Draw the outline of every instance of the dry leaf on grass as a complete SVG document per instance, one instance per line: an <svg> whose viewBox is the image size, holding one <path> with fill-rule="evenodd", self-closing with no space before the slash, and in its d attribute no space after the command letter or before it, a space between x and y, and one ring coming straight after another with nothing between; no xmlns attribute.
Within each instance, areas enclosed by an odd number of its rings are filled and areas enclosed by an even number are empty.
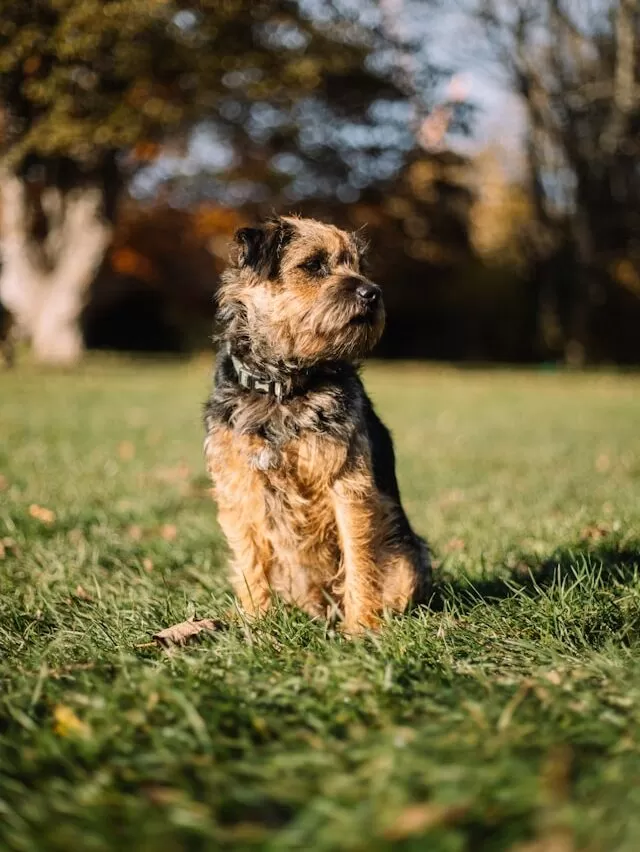
<svg viewBox="0 0 640 852"><path fill-rule="evenodd" d="M153 562L150 558L146 557L142 560L142 566L144 570L148 573L152 573L154 566Z"/></svg>
<svg viewBox="0 0 640 852"><path fill-rule="evenodd" d="M604 524L595 523L587 526L583 528L580 534L580 539L583 541L598 541L609 535L611 531L610 527Z"/></svg>
<svg viewBox="0 0 640 852"><path fill-rule="evenodd" d="M33 518L38 520L45 524L52 524L56 518L55 512L47 508L32 503L29 507L29 515Z"/></svg>
<svg viewBox="0 0 640 852"><path fill-rule="evenodd" d="M389 826L383 832L384 837L389 840L400 840L415 835L421 834L435 827L454 824L462 819L467 813L469 808L467 804L447 805L435 803L423 803L409 806L403 809Z"/></svg>
<svg viewBox="0 0 640 852"><path fill-rule="evenodd" d="M4 475L0 474L0 491L6 490L8 487L8 481L6 477Z"/></svg>
<svg viewBox="0 0 640 852"><path fill-rule="evenodd" d="M210 619L190 619L186 621L164 629L154 634L152 638L159 644L165 647L179 646L183 645L197 637L202 632L213 632L222 628L222 623L216 620Z"/></svg>
<svg viewBox="0 0 640 852"><path fill-rule="evenodd" d="M81 585L77 585L74 594L75 598L83 601L90 602L94 600L86 591Z"/></svg>
<svg viewBox="0 0 640 852"><path fill-rule="evenodd" d="M451 552L461 551L465 549L465 543L463 539L459 538L453 538L447 542L444 547L444 551Z"/></svg>
<svg viewBox="0 0 640 852"><path fill-rule="evenodd" d="M54 709L53 713L54 717L54 731L58 736L65 737L77 737L87 739L91 734L91 729L88 724L79 719L72 709L65 705L57 705Z"/></svg>
<svg viewBox="0 0 640 852"><path fill-rule="evenodd" d="M165 524L160 527L160 536L166 541L173 541L177 538L178 531L176 526L172 524Z"/></svg>
<svg viewBox="0 0 640 852"><path fill-rule="evenodd" d="M135 448L132 442L128 441L122 441L119 445L118 450L118 454L121 459L127 461L133 459L135 455Z"/></svg>

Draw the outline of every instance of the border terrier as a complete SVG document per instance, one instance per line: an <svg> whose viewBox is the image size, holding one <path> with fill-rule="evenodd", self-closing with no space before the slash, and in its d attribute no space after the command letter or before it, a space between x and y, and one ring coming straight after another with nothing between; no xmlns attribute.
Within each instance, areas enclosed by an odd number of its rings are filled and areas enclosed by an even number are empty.
<svg viewBox="0 0 640 852"><path fill-rule="evenodd" d="M364 246L358 236L312 219L284 217L271 219L254 228L242 228L234 235L229 267L223 275L218 297L218 350L214 389L205 409L207 468L213 480L220 524L232 551L232 580L242 608L250 618L266 612L275 594L315 617L340 617L344 631L353 634L378 626L384 611L404 611L410 603L424 602L432 582L428 545L413 531L402 506L396 477L394 451L390 433L376 414L358 373L358 363L380 339L385 317L381 289L363 274Z"/></svg>

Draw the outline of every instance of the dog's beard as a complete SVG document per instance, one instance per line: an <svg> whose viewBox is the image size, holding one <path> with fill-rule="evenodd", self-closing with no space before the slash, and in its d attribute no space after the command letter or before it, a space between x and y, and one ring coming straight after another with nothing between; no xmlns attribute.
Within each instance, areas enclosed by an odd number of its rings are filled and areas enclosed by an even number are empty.
<svg viewBox="0 0 640 852"><path fill-rule="evenodd" d="M261 340L260 349L283 363L303 368L309 367L324 361L356 361L368 355L380 338L384 327L384 308L380 305L374 310L364 311L348 300L320 300L293 321L287 318L275 322L257 321L254 340Z"/></svg>
<svg viewBox="0 0 640 852"><path fill-rule="evenodd" d="M372 308L367 308L351 293L343 291L339 278L333 287L325 287L311 298L303 299L280 287L248 289L225 286L221 294L219 312L220 338L233 340L235 351L248 359L253 366L268 373L304 369L329 361L357 361L368 355L380 338L384 328L385 312L381 301Z"/></svg>

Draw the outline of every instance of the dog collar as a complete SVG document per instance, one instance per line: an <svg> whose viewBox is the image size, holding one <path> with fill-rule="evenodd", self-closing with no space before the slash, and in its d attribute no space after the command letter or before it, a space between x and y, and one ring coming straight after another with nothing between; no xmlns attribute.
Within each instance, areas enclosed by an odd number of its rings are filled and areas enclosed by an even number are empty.
<svg viewBox="0 0 640 852"><path fill-rule="evenodd" d="M243 388L265 394L274 396L278 402L282 402L284 398L290 395L293 389L291 379L284 381L263 378L252 373L246 366L232 351L230 342L227 341L225 345L225 352L230 358L232 366L239 384Z"/></svg>

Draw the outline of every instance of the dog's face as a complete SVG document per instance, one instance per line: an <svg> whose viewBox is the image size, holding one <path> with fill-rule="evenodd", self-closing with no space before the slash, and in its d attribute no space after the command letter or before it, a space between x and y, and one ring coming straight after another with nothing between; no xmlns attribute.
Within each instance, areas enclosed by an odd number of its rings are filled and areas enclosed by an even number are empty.
<svg viewBox="0 0 640 852"><path fill-rule="evenodd" d="M232 335L242 337L250 348L266 360L283 362L303 367L325 360L358 359L366 355L380 338L384 325L384 310L380 288L367 279L362 271L363 247L355 236L315 220L285 217L272 220L256 228L244 228L236 233L231 254L231 267L225 274L219 297L221 319Z"/></svg>

